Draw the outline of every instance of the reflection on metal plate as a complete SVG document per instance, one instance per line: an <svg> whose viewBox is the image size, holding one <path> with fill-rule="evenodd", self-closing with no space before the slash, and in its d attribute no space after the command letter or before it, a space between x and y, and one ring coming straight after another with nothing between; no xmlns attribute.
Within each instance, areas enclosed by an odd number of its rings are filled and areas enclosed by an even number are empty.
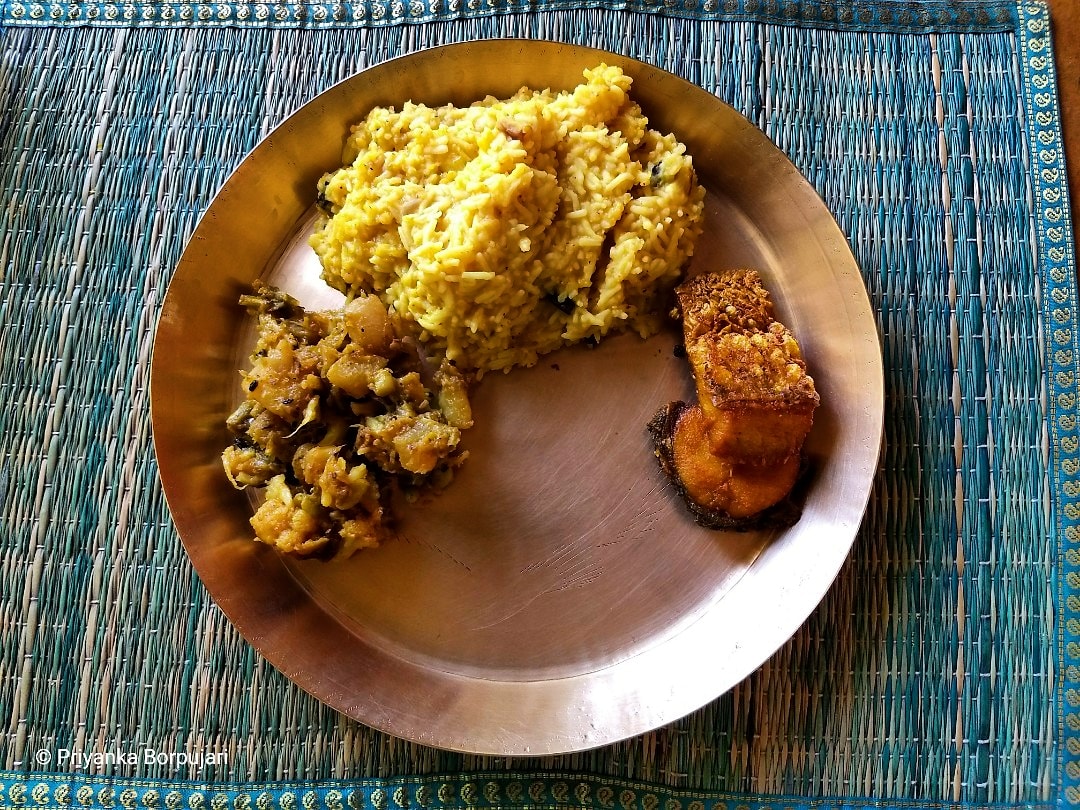
<svg viewBox="0 0 1080 810"><path fill-rule="evenodd" d="M297 684L340 711L394 735L446 749L507 755L570 752L613 742L676 720L719 696L753 671L799 627L827 591L853 542L876 470L883 408L881 354L867 295L845 240L819 198L785 157L743 117L698 87L640 62L586 48L538 41L489 40L428 50L369 69L329 89L290 117L247 157L210 205L189 244L167 294L155 341L151 389L154 435L162 482L178 531L204 584L244 637ZM348 127L377 104L470 102L487 94L507 96L521 86L570 88L600 60L619 65L635 79L632 93L657 129L674 132L686 143L708 193L706 230L691 269L756 266L774 295L779 315L798 336L823 401L806 447L814 468L802 521L775 534L710 532L695 525L659 471L645 426L660 404L693 395L686 361L675 356L675 329L645 341L629 335L547 356L535 368L484 377L473 394L476 426L465 434L471 457L447 492L401 508L401 538L341 563L285 560L250 538L251 503L227 484L218 457L229 440L223 420L240 397L237 369L246 366L254 329L235 302L252 278L265 277L314 307L336 304L304 239L312 226L315 182L337 164Z"/></svg>

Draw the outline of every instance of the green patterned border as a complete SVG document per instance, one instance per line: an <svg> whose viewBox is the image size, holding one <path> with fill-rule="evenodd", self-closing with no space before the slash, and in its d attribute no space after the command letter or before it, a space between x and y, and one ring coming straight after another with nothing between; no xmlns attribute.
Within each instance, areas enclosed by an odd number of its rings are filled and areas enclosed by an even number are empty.
<svg viewBox="0 0 1080 810"><path fill-rule="evenodd" d="M270 0L266 2L172 2L96 0L58 1L0 0L0 24L42 26L62 24L149 27L176 26L296 27L327 28L360 24L373 26L465 19L481 16L570 8L594 8L657 13L697 19L752 20L760 22L818 27L855 27L861 30L885 30L903 33L931 30L946 31L1010 30L1018 25L1016 4L999 0L935 0L918 3L890 0L871 3L858 0L672 0L339 0L325 3L306 0Z"/></svg>
<svg viewBox="0 0 1080 810"><path fill-rule="evenodd" d="M116 783L104 778L79 780L61 776L0 776L0 797L4 804L53 810L80 808L87 810L307 810L474 810L591 808L595 810L797 810L835 808L849 810L910 807L971 810L969 805L928 802L881 802L839 798L827 801L810 801L793 797L776 797L750 800L736 795L678 790L635 782L592 777L539 773L520 776L492 773L459 776L343 782L213 786L179 782L126 780ZM987 804L985 809L1049 810L1050 804Z"/></svg>
<svg viewBox="0 0 1080 810"><path fill-rule="evenodd" d="M1060 802L1071 806L1080 804L1080 431L1078 425L1077 371L1080 364L1080 338L1078 334L1077 271L1071 213L1055 90L1057 83L1048 9L1043 4L1027 3L1020 5L1021 66L1028 91L1025 99L1037 211L1038 257L1043 273L1042 305L1045 328L1045 359L1049 381L1048 421L1050 465L1055 484L1053 509L1058 541L1058 703L1059 707L1058 738L1062 742L1058 777Z"/></svg>

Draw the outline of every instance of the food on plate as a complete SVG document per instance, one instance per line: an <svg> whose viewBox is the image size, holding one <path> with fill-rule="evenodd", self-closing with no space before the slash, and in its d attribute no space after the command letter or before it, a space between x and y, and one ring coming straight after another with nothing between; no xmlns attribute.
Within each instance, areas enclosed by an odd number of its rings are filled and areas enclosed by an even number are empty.
<svg viewBox="0 0 1080 810"><path fill-rule="evenodd" d="M244 400L226 422L235 441L221 455L226 473L236 488L263 487L265 497L250 521L257 538L283 552L302 557L345 558L360 549L375 546L388 536L390 526L389 499L395 489L409 495L446 485L467 454L460 446L462 432L473 424L466 377L448 362L431 363L375 295L358 295L337 311L307 312L288 294L260 282L240 301L258 320L258 336L250 368L242 373Z"/></svg>
<svg viewBox="0 0 1080 810"><path fill-rule="evenodd" d="M789 498L802 468L802 449L820 399L796 340L788 328L775 319L773 305L757 271L747 269L697 274L676 287L676 314L682 321L685 353L693 375L697 397L695 403L675 402L663 406L649 424L660 463L699 522L711 528L744 529L787 526L799 519L799 506Z"/></svg>
<svg viewBox="0 0 1080 810"><path fill-rule="evenodd" d="M522 89L508 99L487 98L466 107L405 104L399 109L377 107L352 129L344 154L344 167L326 174L318 184L321 217L309 242L321 260L324 280L348 295L374 292L399 319L408 323L428 350L478 374L533 364L543 354L572 343L598 340L615 331L633 330L645 337L657 331L701 227L704 195L684 146L673 135L656 132L630 94L632 79L615 66L600 65L583 73L584 81L570 92Z"/></svg>
<svg viewBox="0 0 1080 810"><path fill-rule="evenodd" d="M351 130L341 168L322 177L317 187L320 216L310 240L327 283L345 293L347 304L338 312L307 312L285 293L260 283L240 302L258 317L258 342L243 381L245 400L227 421L235 442L223 452L223 465L234 486L263 488L265 497L251 521L258 539L292 555L339 558L378 544L391 532L390 494L443 487L466 457L461 433L472 424L468 386L487 372L534 364L542 354L579 341L596 342L613 331L632 330L644 337L657 331L701 229L704 196L685 148L674 136L655 131L629 93L632 80L618 68L602 65L583 73L584 81L570 92L521 90L509 99L488 98L466 107L406 104L399 110L377 107Z"/></svg>

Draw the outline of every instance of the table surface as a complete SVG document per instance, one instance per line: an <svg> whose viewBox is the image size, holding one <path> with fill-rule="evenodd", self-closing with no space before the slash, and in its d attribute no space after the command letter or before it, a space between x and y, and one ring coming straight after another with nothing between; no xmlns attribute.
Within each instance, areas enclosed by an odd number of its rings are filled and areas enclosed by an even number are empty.
<svg viewBox="0 0 1080 810"><path fill-rule="evenodd" d="M1062 133L1066 146L1066 166L1069 178L1070 194L1075 209L1076 202L1080 197L1080 51L1075 44L1080 38L1080 5L1074 0L1049 0L1052 28L1054 33L1055 53L1058 67L1059 93L1062 122Z"/></svg>
<svg viewBox="0 0 1080 810"><path fill-rule="evenodd" d="M0 453L18 462L0 475L2 525L16 527L0 544L0 615L16 618L0 653L0 682L19 685L0 757L0 798L15 762L78 744L144 745L127 807L252 807L295 810L299 796L289 785L269 806L245 786L264 780L421 777L427 781L372 782L304 808L491 808L487 798L522 790L523 763L430 750L348 722L303 695L238 637L189 571L160 497L146 414L151 329L165 284L194 221L241 148L324 84L356 67L423 44L540 31L640 55L723 81L724 92L812 177L852 243L878 309L891 398L880 490L851 563L801 633L743 685L684 721L602 750L537 762L538 795L562 796L561 773L588 774L568 789L601 799L624 778L662 785L687 808L686 790L709 790L761 810L777 796L807 796L801 810L840 795L847 807L1011 807L1044 810L1080 797L1080 712L1072 701L1080 682L1080 616L1075 601L1080 513L1074 263L1062 240L1060 148L1024 152L1056 138L1054 116L1062 114L1074 199L1080 199L1080 1L1051 0L1060 98L1045 91L1051 68L1039 57L1016 83L1015 65L1045 46L1042 10L1023 4L1032 24L981 36L878 36L740 21L702 37L691 19L633 14L625 31L601 5L572 0L530 29L508 14L430 28L384 26L379 32L157 27L11 26L0 39L0 62L20 66L0 88L4 143L21 159L0 162L0 187L15 201L0 207L2 311L16 316L1 343L18 361L0 363ZM170 763L145 762L145 751L169 752L179 744L229 756L203 778L237 785L234 797L192 784L188 795L158 792ZM66 772L25 798L51 807L92 793ZM1056 178L1045 186L1015 168L1026 163ZM1064 525L1050 523L1048 492L1061 504ZM1018 94L1043 112L1018 120ZM491 783L453 782L440 776L478 773ZM84 810L113 810L112 785L104 798ZM998 10L1016 0L976 0ZM835 100L852 126L824 105Z"/></svg>

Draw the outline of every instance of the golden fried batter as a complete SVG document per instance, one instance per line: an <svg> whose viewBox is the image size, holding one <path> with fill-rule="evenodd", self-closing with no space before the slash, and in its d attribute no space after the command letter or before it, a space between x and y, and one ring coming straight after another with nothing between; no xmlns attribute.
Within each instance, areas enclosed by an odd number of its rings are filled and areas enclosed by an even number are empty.
<svg viewBox="0 0 1080 810"><path fill-rule="evenodd" d="M686 351L695 379L699 403L711 422L709 433L712 451L719 454L737 457L742 463L777 463L798 452L810 427L819 398L793 334L774 318L771 300L755 270L737 270L728 272L698 275L681 284L676 291L678 309L682 318Z"/></svg>

